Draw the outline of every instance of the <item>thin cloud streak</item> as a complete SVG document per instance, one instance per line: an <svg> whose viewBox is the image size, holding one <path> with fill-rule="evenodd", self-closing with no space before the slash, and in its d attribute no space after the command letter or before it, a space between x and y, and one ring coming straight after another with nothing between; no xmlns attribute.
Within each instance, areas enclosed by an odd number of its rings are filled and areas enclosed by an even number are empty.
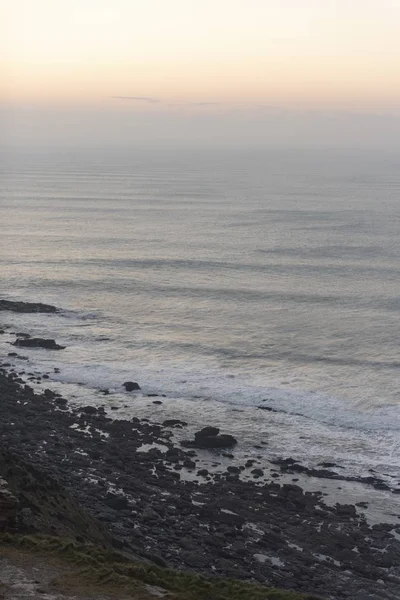
<svg viewBox="0 0 400 600"><path fill-rule="evenodd" d="M224 105L222 104L228 105L228 103L225 103L213 101L197 101L199 102L194 102L188 103L189 105L200 106L213 106Z"/></svg>
<svg viewBox="0 0 400 600"><path fill-rule="evenodd" d="M154 97L142 96L111 96L112 99L134 101L152 103L160 103L160 99Z"/></svg>
<svg viewBox="0 0 400 600"><path fill-rule="evenodd" d="M282 105L281 106L267 103L253 102L215 101L167 101L160 98L148 96L110 96L111 99L115 99L153 104L157 104L161 107L174 109L197 108L211 108L226 110L236 112L251 111L255 114L260 114L264 113L270 115L306 117L312 116L316 117L345 118L349 117L362 118L379 119L383 120L400 118L400 111L393 110L389 111L373 111L365 109L353 109L345 108L341 109L314 107Z"/></svg>
<svg viewBox="0 0 400 600"><path fill-rule="evenodd" d="M160 98L148 96L130 96L116 95L114 96L110 96L111 99L158 104L173 108L196 107L203 108L211 107L216 107L236 109L272 108L268 105L253 103L226 101L166 101Z"/></svg>

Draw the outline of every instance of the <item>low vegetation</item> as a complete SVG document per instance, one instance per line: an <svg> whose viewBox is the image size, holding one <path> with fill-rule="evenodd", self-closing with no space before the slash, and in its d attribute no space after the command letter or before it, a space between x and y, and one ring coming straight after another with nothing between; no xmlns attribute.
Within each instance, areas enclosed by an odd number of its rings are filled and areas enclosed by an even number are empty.
<svg viewBox="0 0 400 600"><path fill-rule="evenodd" d="M221 578L207 578L194 574L166 569L155 565L142 562L135 562L116 551L102 549L90 544L82 544L49 536L23 536L4 534L0 536L0 550L16 553L20 559L30 555L51 561L55 561L65 567L61 569L53 584L60 589L83 594L107 596L114 598L131 598L135 600L153 600L157 597L172 600L319 600L315 596L268 588L262 585Z"/></svg>

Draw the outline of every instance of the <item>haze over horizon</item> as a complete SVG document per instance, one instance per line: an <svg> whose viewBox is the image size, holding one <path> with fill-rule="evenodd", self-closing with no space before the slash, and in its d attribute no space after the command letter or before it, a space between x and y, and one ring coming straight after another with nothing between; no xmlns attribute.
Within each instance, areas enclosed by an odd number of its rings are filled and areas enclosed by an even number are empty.
<svg viewBox="0 0 400 600"><path fill-rule="evenodd" d="M267 0L201 0L149 0L145 3L123 0L1 0L0 68L2 75L0 94L0 123L4 145L125 145L135 143L219 144L343 146L398 148L400 135L400 3L396 0L302 0L284 0L278 3Z"/></svg>

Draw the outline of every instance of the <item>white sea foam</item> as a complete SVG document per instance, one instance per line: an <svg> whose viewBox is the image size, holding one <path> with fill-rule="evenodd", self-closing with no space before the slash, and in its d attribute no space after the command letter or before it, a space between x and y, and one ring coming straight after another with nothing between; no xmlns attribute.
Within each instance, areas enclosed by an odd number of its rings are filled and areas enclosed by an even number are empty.
<svg viewBox="0 0 400 600"><path fill-rule="evenodd" d="M347 399L297 389L286 380L285 384L263 378L244 376L227 373L220 369L201 368L182 366L164 365L144 366L135 361L133 368L114 362L99 364L62 364L62 373L52 375L52 379L70 383L81 383L96 389L109 389L116 392L122 391L122 382L129 380L139 381L144 393L157 393L176 398L184 398L194 401L200 399L226 403L240 408L251 407L271 408L292 417L303 417L311 421L354 430L362 430L366 432L390 431L396 433L400 433L400 405L380 405L369 408L362 405L356 406Z"/></svg>
<svg viewBox="0 0 400 600"><path fill-rule="evenodd" d="M295 416L300 416L324 424L368 432L389 431L400 436L400 404L379 402L369 404L363 401L355 402L351 395L346 397L299 388L301 381L297 373L289 374L282 380L277 378L273 369L266 369L262 375L255 371L237 369L233 372L217 367L210 361L183 362L173 358L169 361L152 357L151 350L137 352L133 349L118 347L118 339L112 338L112 328L106 323L99 328L96 318L70 311L66 321L58 315L46 315L34 314L22 315L6 314L9 331L28 330L32 336L56 337L58 342L67 345L67 349L61 353L50 353L45 350L19 348L18 353L29 357L32 363L40 370L53 371L54 367L61 369L61 374L50 375L52 379L68 383L80 383L95 389L120 390L123 382L132 379L140 383L145 393L164 393L170 396L191 399L202 398L230 404L240 407L267 407ZM5 355L14 350L9 344L15 337L5 334L0 339L0 347ZM89 328L82 328L81 321L84 316Z"/></svg>
<svg viewBox="0 0 400 600"><path fill-rule="evenodd" d="M290 413L264 411L257 408L266 391L237 376L215 372L164 367L156 369L135 366L135 370L115 365L78 364L63 362L59 353L56 362L45 351L34 352L30 353L30 364L20 366L37 371L49 371L50 378L37 387L51 387L62 393L72 406L94 405L104 406L110 417L126 419L145 417L158 422L171 418L182 419L189 423L187 428L173 431L176 442L191 437L197 429L210 424L219 426L224 431L233 434L240 442L235 454L238 460L260 457L257 465L265 469L265 462L276 457L292 456L306 466L313 467L324 461L332 461L344 468L335 470L341 475L371 476L370 469L394 489L400 485L400 452L398 432L391 429L378 429L377 422L365 429L356 428L357 422L346 421L340 414L340 422L345 422L345 426L334 423L334 414L329 414L325 405L323 415L330 415L328 424L317 419L318 412L313 411L313 418ZM325 501L354 503L365 499L366 491L362 485L348 482L301 478L300 486L311 491L321 490L329 494ZM399 511L398 497L387 492L369 489L367 515L371 522L391 521ZM279 406L280 397L288 401L290 390L270 389L269 402ZM127 394L120 384L129 379L139 381L142 387L141 392ZM164 393L167 398L159 398L163 405L155 405L146 393ZM204 467L212 470L216 458L205 456L201 459ZM221 465L216 470L222 472L229 463L229 459L219 458ZM324 401L318 395L312 394L309 401ZM287 475L281 481L290 483L294 475ZM60 373L50 372L54 365L61 369ZM111 390L108 396L100 392L104 388ZM369 423L365 415L362 422ZM294 398L302 395L294 392ZM352 411L349 418L355 418Z"/></svg>
<svg viewBox="0 0 400 600"><path fill-rule="evenodd" d="M369 475L372 468L393 486L400 477L400 451L398 441L398 415L396 407L382 407L358 412L343 399L288 388L287 385L262 385L262 381L216 369L190 369L186 366L157 365L147 366L135 363L134 368L116 361L100 364L75 362L71 354L31 350L29 368L50 373L45 385L54 386L75 404L93 404L118 407L118 410L109 412L113 418L129 418L140 415L156 419L179 418L190 420L193 429L212 423L230 431L243 441L247 451L275 456L294 456L307 465L315 467L320 461L333 460L346 469L342 472L347 475ZM122 385L127 380L139 381L142 389L137 393L126 393ZM162 407L155 407L147 394L166 394ZM253 446L259 444L261 439L267 442L266 450L252 450ZM260 407L273 407L277 412L263 411ZM111 391L107 397L98 392L104 389ZM53 373L54 367L60 368L60 373ZM88 353L87 349L80 351L81 355Z"/></svg>

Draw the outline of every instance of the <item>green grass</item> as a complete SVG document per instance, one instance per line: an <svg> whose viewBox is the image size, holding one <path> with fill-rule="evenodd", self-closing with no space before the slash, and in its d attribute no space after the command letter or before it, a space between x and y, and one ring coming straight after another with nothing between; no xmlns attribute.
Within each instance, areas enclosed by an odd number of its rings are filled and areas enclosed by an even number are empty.
<svg viewBox="0 0 400 600"><path fill-rule="evenodd" d="M268 588L263 585L223 578L208 578L193 574L159 567L148 563L134 562L116 551L104 550L89 544L81 544L59 538L44 536L22 536L3 534L0 538L0 548L13 548L22 553L30 553L39 556L55 557L70 568L67 574L59 579L60 585L73 584L75 591L82 588L84 592L97 592L101 589L102 594L111 594L114 599L117 595L140 600L147 600L153 597L145 585L156 586L168 592L165 598L169 600L320 600L315 596L282 590ZM71 568L73 568L73 575L71 578Z"/></svg>

